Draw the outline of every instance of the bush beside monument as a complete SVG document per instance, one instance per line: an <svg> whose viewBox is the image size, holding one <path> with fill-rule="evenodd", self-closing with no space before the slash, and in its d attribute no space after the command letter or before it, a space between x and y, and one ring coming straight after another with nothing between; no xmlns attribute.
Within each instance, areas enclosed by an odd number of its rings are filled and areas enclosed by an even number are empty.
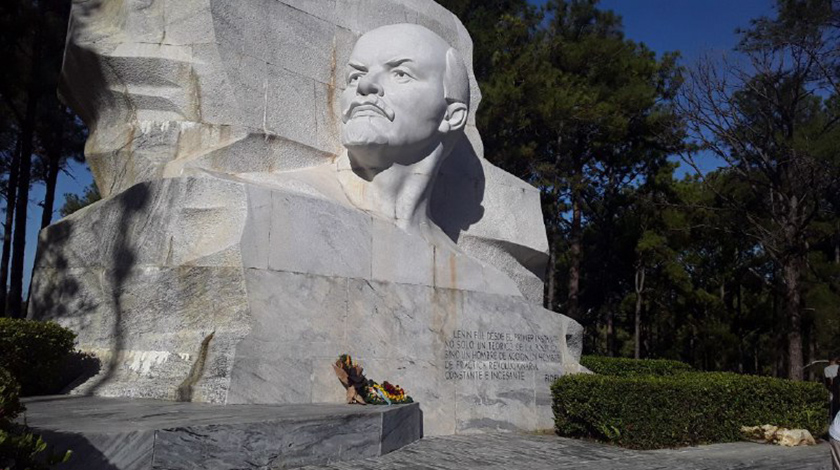
<svg viewBox="0 0 840 470"><path fill-rule="evenodd" d="M601 368L606 374L584 374L562 377L553 384L555 429L562 436L596 439L633 449L653 449L738 441L744 438L742 427L768 425L793 429L804 429L814 436L822 436L826 430L825 415L826 393L820 384L721 372L695 372L686 367L676 366L673 361L639 360L599 357L581 360L583 364L615 364ZM636 373L629 373L616 366L634 362Z"/></svg>

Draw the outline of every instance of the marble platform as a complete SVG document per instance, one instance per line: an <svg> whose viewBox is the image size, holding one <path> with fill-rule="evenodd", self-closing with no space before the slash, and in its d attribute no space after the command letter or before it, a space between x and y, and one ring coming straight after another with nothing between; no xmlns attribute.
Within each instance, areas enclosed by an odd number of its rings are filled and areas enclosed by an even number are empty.
<svg viewBox="0 0 840 470"><path fill-rule="evenodd" d="M422 438L422 415L418 404L391 406L365 406L332 404L270 405L222 405L116 398L55 396L25 399L25 419L56 451L73 450L70 462L56 467L62 469L108 470L245 469L278 469L379 456Z"/></svg>

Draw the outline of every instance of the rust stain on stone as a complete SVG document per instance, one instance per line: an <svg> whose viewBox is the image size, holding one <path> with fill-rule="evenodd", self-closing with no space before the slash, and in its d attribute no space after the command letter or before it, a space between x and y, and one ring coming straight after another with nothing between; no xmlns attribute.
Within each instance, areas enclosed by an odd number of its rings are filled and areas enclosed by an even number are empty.
<svg viewBox="0 0 840 470"><path fill-rule="evenodd" d="M194 111L196 115L196 120L200 122L203 121L202 110L201 87L199 76L196 72L194 67L191 67L191 82L193 86L192 90L193 92L193 97Z"/></svg>
<svg viewBox="0 0 840 470"><path fill-rule="evenodd" d="M338 123L336 119L335 106L335 93L337 89L337 51L336 38L334 35L332 43L330 58L330 79L327 85L327 103L326 116L329 129L326 131L331 133L336 131Z"/></svg>
<svg viewBox="0 0 840 470"><path fill-rule="evenodd" d="M457 285L457 260L455 254L450 254L448 261L449 265L450 277L451 289L455 289Z"/></svg>
<svg viewBox="0 0 840 470"><path fill-rule="evenodd" d="M194 386L203 375L209 349L209 345L215 334L215 330L203 339L198 356L190 371L189 375L185 379L179 386L176 392L176 400L182 402L189 402L193 400Z"/></svg>
<svg viewBox="0 0 840 470"><path fill-rule="evenodd" d="M124 142L118 147L108 151L101 149L106 156L110 152L110 161L107 162L111 168L118 167L118 172L108 174L109 180L105 188L100 188L103 197L106 197L130 186L135 182L136 176L134 169L135 165L135 143L137 127L135 122L124 127L125 137ZM104 176L97 168L94 174ZM94 150L97 150L94 144Z"/></svg>

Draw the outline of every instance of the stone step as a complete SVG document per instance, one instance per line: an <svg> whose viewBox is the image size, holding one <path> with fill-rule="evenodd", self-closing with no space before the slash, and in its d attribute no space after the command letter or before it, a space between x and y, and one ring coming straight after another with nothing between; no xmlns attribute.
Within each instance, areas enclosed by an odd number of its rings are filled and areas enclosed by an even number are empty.
<svg viewBox="0 0 840 470"><path fill-rule="evenodd" d="M422 438L422 414L418 404L387 406L369 406L330 404L248 405L220 405L139 399L65 396L31 398L23 400L26 407L25 420L57 451L72 449L73 457L58 469L112 470L243 469L287 468L380 456Z"/></svg>

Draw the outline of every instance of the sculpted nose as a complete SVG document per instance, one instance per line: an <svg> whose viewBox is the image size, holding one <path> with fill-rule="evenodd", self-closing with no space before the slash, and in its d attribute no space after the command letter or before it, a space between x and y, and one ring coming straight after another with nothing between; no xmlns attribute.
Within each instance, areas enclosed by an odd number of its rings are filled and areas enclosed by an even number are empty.
<svg viewBox="0 0 840 470"><path fill-rule="evenodd" d="M361 95L366 95L375 94L381 96L383 95L383 89L376 78L376 77L371 74L368 74L360 78L357 88L357 93Z"/></svg>

